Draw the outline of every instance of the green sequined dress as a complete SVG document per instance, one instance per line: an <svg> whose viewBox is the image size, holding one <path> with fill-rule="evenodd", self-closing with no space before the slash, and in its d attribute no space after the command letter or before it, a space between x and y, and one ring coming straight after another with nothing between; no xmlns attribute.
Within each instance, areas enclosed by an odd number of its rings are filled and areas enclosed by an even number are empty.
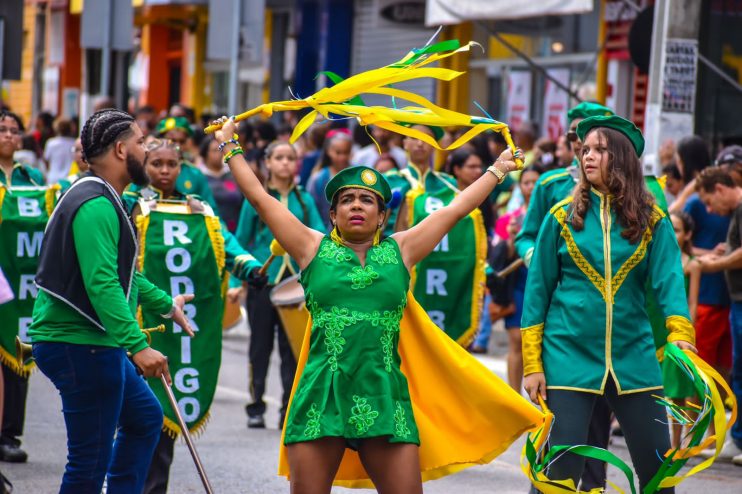
<svg viewBox="0 0 742 494"><path fill-rule="evenodd" d="M322 241L317 255L302 272L300 281L305 291L307 306L312 316L313 325L311 331L309 355L292 401L286 425L284 444L291 444L329 436L346 438L352 446L356 439L385 436L392 442L419 444L419 436L412 409L407 380L400 368L401 362L398 352L400 323L405 306L410 278L395 240L388 238L368 251L365 266L361 266L358 258L352 250L335 242L327 235Z"/></svg>

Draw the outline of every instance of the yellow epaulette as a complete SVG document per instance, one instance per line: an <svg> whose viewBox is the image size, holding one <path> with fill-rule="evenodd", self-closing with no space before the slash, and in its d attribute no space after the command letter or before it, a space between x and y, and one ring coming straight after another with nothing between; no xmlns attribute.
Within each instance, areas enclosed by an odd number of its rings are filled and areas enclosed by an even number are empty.
<svg viewBox="0 0 742 494"><path fill-rule="evenodd" d="M554 174L542 180L541 183L542 186L547 184L559 178L562 178L566 176L570 176L571 179L571 175L568 171L564 171L564 172Z"/></svg>
<svg viewBox="0 0 742 494"><path fill-rule="evenodd" d="M566 205L571 203L573 200L573 196L569 196L555 204L550 210L550 214L554 214L560 209Z"/></svg>

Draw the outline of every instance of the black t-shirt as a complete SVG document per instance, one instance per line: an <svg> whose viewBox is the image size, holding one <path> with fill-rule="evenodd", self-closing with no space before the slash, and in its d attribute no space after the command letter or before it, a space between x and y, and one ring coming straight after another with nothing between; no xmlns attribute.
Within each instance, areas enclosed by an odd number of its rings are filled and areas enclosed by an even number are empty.
<svg viewBox="0 0 742 494"><path fill-rule="evenodd" d="M727 243L729 247L729 253L742 247L742 203L740 203L732 214L729 231L728 232ZM730 297L735 302L742 302L742 268L738 268L725 271Z"/></svg>

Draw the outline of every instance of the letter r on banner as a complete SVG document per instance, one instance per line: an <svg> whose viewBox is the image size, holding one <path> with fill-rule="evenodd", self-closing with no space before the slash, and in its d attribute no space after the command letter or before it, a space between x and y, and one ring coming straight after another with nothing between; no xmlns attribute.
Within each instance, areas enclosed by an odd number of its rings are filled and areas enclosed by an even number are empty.
<svg viewBox="0 0 742 494"><path fill-rule="evenodd" d="M447 279L447 273L445 270L437 269L429 269L426 273L426 294L431 295L436 294L442 296L447 296L447 291L444 284Z"/></svg>
<svg viewBox="0 0 742 494"><path fill-rule="evenodd" d="M167 246L171 246L175 245L175 239L177 239L179 243L184 245L192 243L191 241L186 235L188 231L188 226L184 221L176 220L164 220L163 224L164 234L164 244Z"/></svg>

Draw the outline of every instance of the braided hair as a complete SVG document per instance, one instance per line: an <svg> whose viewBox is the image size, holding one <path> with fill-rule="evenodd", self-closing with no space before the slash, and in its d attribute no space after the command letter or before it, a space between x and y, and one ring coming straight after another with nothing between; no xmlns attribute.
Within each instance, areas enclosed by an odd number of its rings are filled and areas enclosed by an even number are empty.
<svg viewBox="0 0 742 494"><path fill-rule="evenodd" d="M89 163L94 159L103 154L116 142L129 136L131 130L131 126L135 121L133 117L127 113L116 109L109 108L94 113L85 123L81 132L82 153L83 159Z"/></svg>

